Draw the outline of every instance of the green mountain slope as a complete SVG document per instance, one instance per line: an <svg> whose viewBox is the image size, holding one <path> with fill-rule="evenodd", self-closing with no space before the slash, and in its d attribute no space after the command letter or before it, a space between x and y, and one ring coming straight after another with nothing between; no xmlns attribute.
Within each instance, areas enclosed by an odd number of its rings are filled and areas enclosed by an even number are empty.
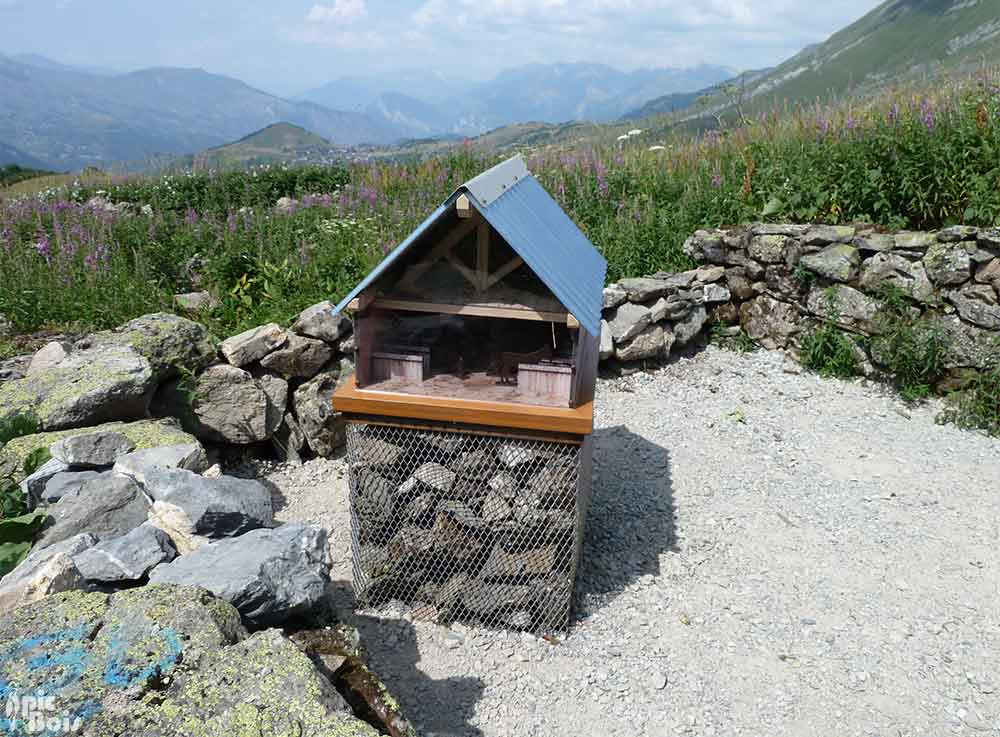
<svg viewBox="0 0 1000 737"><path fill-rule="evenodd" d="M290 121L345 145L368 142L385 143L401 137L391 126L360 113L331 110L315 103L283 100L237 80L196 69L154 68L111 77L75 71L28 66L0 55L0 139L55 168L65 170L114 162L143 162L158 154L182 154L224 144L274 123Z"/></svg>
<svg viewBox="0 0 1000 737"><path fill-rule="evenodd" d="M748 91L751 97L795 101L807 100L851 91L863 93L886 85L950 72L967 71L981 64L1000 62L1000 2L996 0L888 0L874 10L820 44L805 49L750 85Z"/></svg>
<svg viewBox="0 0 1000 737"><path fill-rule="evenodd" d="M256 165L278 163L291 164L328 163L336 158L338 149L330 141L303 128L287 122L282 122L267 127L230 144L209 149L193 157L193 164L199 168L228 169L245 168Z"/></svg>

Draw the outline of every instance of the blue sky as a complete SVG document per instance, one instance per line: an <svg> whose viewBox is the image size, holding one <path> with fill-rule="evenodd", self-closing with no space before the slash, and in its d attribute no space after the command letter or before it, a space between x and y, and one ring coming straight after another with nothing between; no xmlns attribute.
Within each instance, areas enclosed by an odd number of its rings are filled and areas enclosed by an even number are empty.
<svg viewBox="0 0 1000 737"><path fill-rule="evenodd" d="M396 69L420 69L482 80L505 68L532 62L594 61L625 69L643 66L689 67L703 62L747 69L778 63L806 45L819 41L878 5L876 0L620 0L287 0L0 0L0 53L35 52L68 63L102 66L125 70L160 65L200 67L239 78L278 94L291 94L343 75L391 74Z"/></svg>

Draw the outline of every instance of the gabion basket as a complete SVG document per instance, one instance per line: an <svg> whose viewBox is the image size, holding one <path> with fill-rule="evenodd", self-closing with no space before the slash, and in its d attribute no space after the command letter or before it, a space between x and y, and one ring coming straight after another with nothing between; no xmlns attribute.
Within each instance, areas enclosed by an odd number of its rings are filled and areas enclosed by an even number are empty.
<svg viewBox="0 0 1000 737"><path fill-rule="evenodd" d="M353 557L353 587L360 608L407 608L413 617L446 624L455 621L487 627L551 633L567 630L589 496L589 484L580 482L584 456L582 442L566 442L457 430L350 421L347 430Z"/></svg>

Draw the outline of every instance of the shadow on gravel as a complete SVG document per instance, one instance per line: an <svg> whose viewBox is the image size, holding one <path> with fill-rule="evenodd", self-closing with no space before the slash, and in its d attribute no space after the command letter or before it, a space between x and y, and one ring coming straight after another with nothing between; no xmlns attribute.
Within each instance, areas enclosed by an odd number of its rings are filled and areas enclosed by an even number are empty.
<svg viewBox="0 0 1000 737"><path fill-rule="evenodd" d="M482 737L482 732L469 724L476 704L482 696L486 686L481 679L470 677L452 677L434 680L415 667L420 658L415 630L411 623L398 619L385 620L353 613L355 601L348 581L337 581L332 584L330 594L331 602L349 623L359 630L363 646L369 652L368 665L400 703L402 713L413 725L420 737Z"/></svg>
<svg viewBox="0 0 1000 737"><path fill-rule="evenodd" d="M583 555L578 581L575 621L583 621L592 612L595 602L584 600L594 596L611 598L644 575L659 575L659 554L676 548L674 504L669 454L666 449L630 431L624 426L598 429L594 434L594 460L593 493L588 516Z"/></svg>

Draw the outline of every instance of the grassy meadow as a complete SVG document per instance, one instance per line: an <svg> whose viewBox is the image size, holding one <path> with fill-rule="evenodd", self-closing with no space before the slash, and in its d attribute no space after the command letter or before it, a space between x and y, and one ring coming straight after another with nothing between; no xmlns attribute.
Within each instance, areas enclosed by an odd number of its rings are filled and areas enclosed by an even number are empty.
<svg viewBox="0 0 1000 737"><path fill-rule="evenodd" d="M308 304L340 297L459 184L500 159L465 148L423 161L299 169L270 168L231 173L60 181L40 193L28 194L23 181L15 191L0 191L0 310L22 334L47 329L78 331L115 326L143 313L172 309L172 294L204 288L219 297L220 306L204 319L220 337L270 320L285 323ZM931 228L961 222L979 225L1000 224L1000 88L987 76L927 93L893 93L862 103L766 113L743 125L694 138L637 136L624 143L582 143L528 152L530 168L608 258L610 279L690 266L680 246L693 230L750 221L868 222L889 228ZM86 204L95 196L136 205L119 212ZM299 201L291 212L276 213L274 203L286 195ZM152 215L138 211L143 204L152 207Z"/></svg>

